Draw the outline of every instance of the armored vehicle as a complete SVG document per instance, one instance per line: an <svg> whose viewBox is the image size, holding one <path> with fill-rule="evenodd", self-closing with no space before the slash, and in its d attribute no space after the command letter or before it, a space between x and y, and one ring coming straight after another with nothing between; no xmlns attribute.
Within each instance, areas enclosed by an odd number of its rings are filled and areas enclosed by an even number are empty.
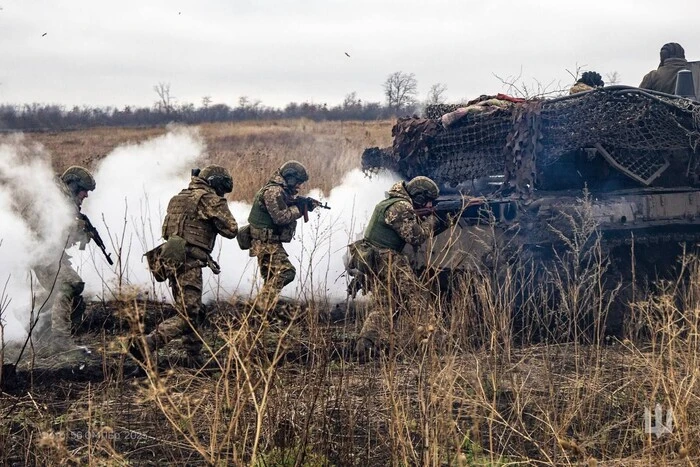
<svg viewBox="0 0 700 467"><path fill-rule="evenodd" d="M551 263L561 261L563 249L580 249L599 238L599 255L608 261L604 268L609 286L624 291L632 279L651 281L670 273L681 251L700 241L700 160L697 149L700 138L700 103L692 99L623 86L610 86L559 98L525 100L503 95L483 96L464 105L429 106L426 118L400 118L393 129L393 147L366 149L361 160L365 170L390 169L407 178L419 175L431 177L443 188L434 208L439 213L459 213L457 228L441 234L429 247L430 251L417 253L416 262L451 273L482 265L497 249L515 251L522 265L552 270ZM612 312L606 332L621 333L622 315ZM527 276L534 281L546 276L535 271Z"/></svg>

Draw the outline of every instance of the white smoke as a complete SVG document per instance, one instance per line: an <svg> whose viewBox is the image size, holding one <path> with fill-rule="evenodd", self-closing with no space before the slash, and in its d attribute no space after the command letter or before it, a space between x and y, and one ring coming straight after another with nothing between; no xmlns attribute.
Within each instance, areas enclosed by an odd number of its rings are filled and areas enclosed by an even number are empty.
<svg viewBox="0 0 700 467"><path fill-rule="evenodd" d="M68 228L74 221L74 211L57 185L48 154L38 145L28 144L20 134L0 139L0 306L6 341L19 340L26 335L32 308L38 310L41 303L36 302L43 291L30 273L33 266L44 265L60 261L67 236Z"/></svg>
<svg viewBox="0 0 700 467"><path fill-rule="evenodd" d="M153 282L143 254L161 242L161 228L168 201L189 183L191 169L206 161L206 147L195 128L170 128L166 134L142 143L120 146L110 153L93 171L97 187L83 203L82 209L99 231L115 264L110 267L93 241L82 251L75 247L68 249L73 265L86 283L85 298L111 300L125 292L148 293L159 299L171 300L167 285ZM72 220L70 207L57 187L45 152L37 147L28 147L20 138L0 146L0 253L1 257L0 280L10 279L5 296L13 299L3 319L8 323L6 334L13 338L22 337L31 300L28 281L31 260L52 251L61 251L65 240L64 229ZM325 196L318 190L312 190L307 194L327 202L331 210L318 209L311 213L309 223L300 220L295 239L286 248L297 271L297 279L283 290L283 295L294 298L343 299L346 293L343 262L346 246L361 234L374 207L397 177L387 174L368 178L357 169L346 175L342 183ZM223 271L218 277L204 268L204 300L225 300L235 296L246 298L260 287L256 260L240 249L236 241L218 238L214 253ZM246 224L250 207L247 203L233 202L229 205L240 227ZM314 173L311 169L309 186L313 186ZM31 206L20 216L21 206Z"/></svg>

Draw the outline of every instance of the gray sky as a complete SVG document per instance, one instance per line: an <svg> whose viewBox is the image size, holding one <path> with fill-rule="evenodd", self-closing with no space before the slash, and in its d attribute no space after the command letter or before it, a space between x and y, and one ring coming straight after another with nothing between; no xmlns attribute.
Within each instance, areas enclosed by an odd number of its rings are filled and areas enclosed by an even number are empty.
<svg viewBox="0 0 700 467"><path fill-rule="evenodd" d="M422 100L433 83L446 83L448 99L454 100L505 91L495 74L506 77L522 74L525 81L566 86L573 81L566 71L581 66L606 74L617 70L622 84L638 85L644 74L658 65L658 51L665 42L680 42L690 60L700 59L700 3L696 0L541 0L398 0L295 0L150 0L0 0L0 103L57 103L67 105L151 105L157 99L152 87L159 82L168 82L177 101L200 105L203 96L211 96L214 103L236 104L240 95L261 100L265 106L282 106L291 101L337 104L352 90L364 101L383 101L382 83L392 71L415 72Z"/></svg>

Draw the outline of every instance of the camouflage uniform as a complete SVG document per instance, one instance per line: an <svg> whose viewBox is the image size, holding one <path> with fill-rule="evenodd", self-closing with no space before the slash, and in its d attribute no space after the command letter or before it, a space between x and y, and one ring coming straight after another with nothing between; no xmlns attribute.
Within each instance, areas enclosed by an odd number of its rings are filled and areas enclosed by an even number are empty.
<svg viewBox="0 0 700 467"><path fill-rule="evenodd" d="M202 320L202 268L208 265L216 270L218 267L211 257L217 233L226 238L234 238L239 230L237 224L222 193L218 193L206 180L198 176L193 176L188 187L170 200L163 225L162 234L166 241L177 235L186 242L184 263L179 265L168 277L173 294L174 304L178 314L160 323L146 339L147 344L150 350L164 345L181 334L183 345L189 356L198 356L202 346L197 329Z"/></svg>
<svg viewBox="0 0 700 467"><path fill-rule="evenodd" d="M67 348L73 346L71 336L71 326L73 322L79 322L82 318L84 307L82 296L85 285L84 281L71 265L69 255L64 251L60 259L55 262L34 266L34 275L45 292L36 299L38 321L35 331L37 336L43 339L46 333L50 333L50 339L54 347L63 347ZM62 180L57 184L74 209L74 222L69 228L66 246L70 247L80 242L80 249L84 249L90 238L85 232L83 221L78 217L80 213L80 202ZM50 316L45 316L48 309Z"/></svg>
<svg viewBox="0 0 700 467"><path fill-rule="evenodd" d="M38 320L35 330L37 336L44 340L49 341L55 350L60 351L75 348L71 335L72 323L81 321L84 310L82 295L85 284L83 280L71 266L70 257L63 251L60 259L56 258L56 262L37 265L33 269L37 280L44 290L43 294L36 298ZM74 210L74 221L69 227L66 248L78 243L83 250L91 238L86 234L84 222L80 217L80 208L83 198L77 193L86 193L96 187L91 174L86 169L79 167L71 167L59 178L58 186ZM80 186L76 186L76 174L84 178ZM46 316L46 310L50 310L50 316Z"/></svg>
<svg viewBox="0 0 700 467"><path fill-rule="evenodd" d="M428 307L429 292L419 281L410 265L407 257L401 252L406 243L416 247L422 245L438 228L439 220L432 215L424 219L419 218L414 209L414 202L407 191L405 182L398 182L392 186L388 193L388 197L376 206L363 240L364 246L374 249L376 263L369 269L375 272L371 286L375 300L374 306L364 322L360 336L376 345L385 340L387 330L391 329L392 321L403 311L422 314ZM425 316L418 316L419 319L431 319Z"/></svg>
<svg viewBox="0 0 700 467"><path fill-rule="evenodd" d="M294 235L296 229L297 221L303 214L297 205L293 204L296 191L294 186L290 186L279 170L256 194L249 218L251 238L251 246L249 253L251 257L257 257L258 266L264 283L258 294L255 305L258 310L265 313L274 308L282 289L294 280L296 274L296 270L289 260L288 255L282 244L290 242Z"/></svg>

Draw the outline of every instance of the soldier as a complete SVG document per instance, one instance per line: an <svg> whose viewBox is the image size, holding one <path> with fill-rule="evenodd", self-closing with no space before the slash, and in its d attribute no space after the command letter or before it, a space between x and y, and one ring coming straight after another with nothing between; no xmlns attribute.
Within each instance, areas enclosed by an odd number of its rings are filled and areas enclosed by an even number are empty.
<svg viewBox="0 0 700 467"><path fill-rule="evenodd" d="M289 259L282 243L289 243L294 236L298 219L304 215L304 210L312 211L319 205L313 200L306 204L307 198L296 198L301 185L309 179L306 169L299 161L290 160L284 163L257 193L248 219L250 227L251 244L249 252L251 257L257 257L259 269L264 282L255 302L255 308L263 315L274 309L282 289L294 280L297 271ZM304 200L303 207L300 200Z"/></svg>
<svg viewBox="0 0 700 467"><path fill-rule="evenodd" d="M35 266L33 270L40 285L46 290L45 295L37 300L37 304L41 307L38 311L38 318L35 333L43 341L49 344L49 348L56 353L70 352L78 349L71 336L71 323L80 321L85 308L82 296L85 284L83 280L71 266L70 257L64 252L58 262ZM78 242L83 250L91 238L86 234L85 222L81 218L80 210L84 199L88 197L88 192L96 189L95 180L87 169L77 166L71 166L62 174L58 185L73 208L75 221L70 228L66 244L66 249ZM43 315L44 311L50 309L50 316Z"/></svg>
<svg viewBox="0 0 700 467"><path fill-rule="evenodd" d="M594 71L587 71L583 72L581 76L571 88L570 91L570 95L575 94L581 92L592 90L596 88L604 86L604 82L600 74Z"/></svg>
<svg viewBox="0 0 700 467"><path fill-rule="evenodd" d="M676 79L678 72L688 68L688 63L686 59L683 47L677 43L667 43L660 49L660 63L658 68L645 75L639 87L643 89L648 89L671 94L675 94Z"/></svg>
<svg viewBox="0 0 700 467"><path fill-rule="evenodd" d="M427 310L428 291L421 285L402 250L407 243L416 247L421 245L433 234L444 228L445 224L432 214L422 219L415 210L430 207L439 194L438 186L429 177L419 176L407 182L398 182L393 185L387 194L387 198L379 202L375 208L364 235L364 239L350 246L362 252L363 262L374 263L358 265L368 276L369 285L375 296L375 307L366 318L357 341L357 353L362 357L368 356L376 351L386 336L386 330L391 329L391 321L397 317L402 310L421 313Z"/></svg>
<svg viewBox="0 0 700 467"><path fill-rule="evenodd" d="M202 268L208 265L216 275L221 271L211 256L217 234L230 239L237 235L238 227L223 195L232 191L233 185L232 177L225 168L213 164L198 172L194 171L189 186L171 199L168 205L162 229L162 236L167 242L156 249L168 266L167 278L171 287L177 315L164 321L146 337L147 350L152 351L181 335L190 366L202 366L203 362L200 353L203 344L198 331L198 326L202 320L202 289L203 285ZM142 359L142 355L135 345L130 350L135 357Z"/></svg>

